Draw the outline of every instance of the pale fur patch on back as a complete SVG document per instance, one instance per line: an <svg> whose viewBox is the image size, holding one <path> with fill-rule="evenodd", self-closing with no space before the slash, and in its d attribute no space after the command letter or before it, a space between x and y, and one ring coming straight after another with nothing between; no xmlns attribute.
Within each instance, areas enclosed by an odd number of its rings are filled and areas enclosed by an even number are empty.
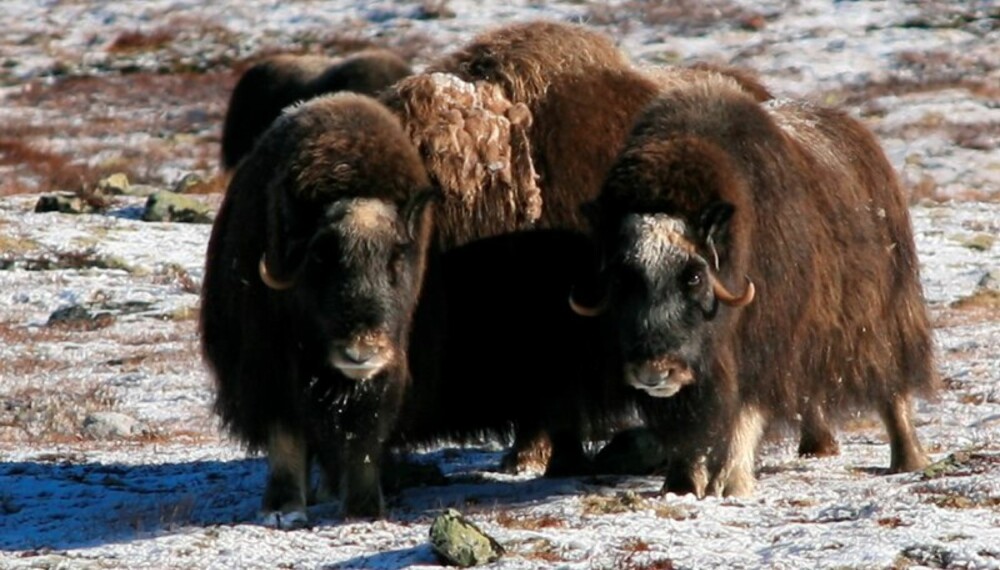
<svg viewBox="0 0 1000 570"><path fill-rule="evenodd" d="M664 92L675 90L697 90L703 93L712 94L728 91L734 91L743 92L743 87L732 77L714 71L668 66L645 66L640 68L641 73L652 79Z"/></svg>
<svg viewBox="0 0 1000 570"><path fill-rule="evenodd" d="M411 139L420 151L428 171L443 191L445 199L440 208L445 214L438 217L442 238L447 245L454 245L512 230L530 227L541 217L542 198L532 158L528 133L532 120L531 112L525 105L508 100L499 86L481 81L470 83L447 73L431 73L404 79L395 86L402 108L402 123Z"/></svg>
<svg viewBox="0 0 1000 570"><path fill-rule="evenodd" d="M854 167L844 161L843 154L836 149L829 138L824 135L817 126L817 119L810 103L786 99L777 99L761 104L764 109L788 137L802 144L817 159L827 168L834 172L852 172Z"/></svg>
<svg viewBox="0 0 1000 570"><path fill-rule="evenodd" d="M626 217L622 230L627 243L632 244L624 257L627 262L643 267L653 268L684 260L695 252L695 245L687 238L687 227L684 221L664 214L648 214L640 215L634 214Z"/></svg>

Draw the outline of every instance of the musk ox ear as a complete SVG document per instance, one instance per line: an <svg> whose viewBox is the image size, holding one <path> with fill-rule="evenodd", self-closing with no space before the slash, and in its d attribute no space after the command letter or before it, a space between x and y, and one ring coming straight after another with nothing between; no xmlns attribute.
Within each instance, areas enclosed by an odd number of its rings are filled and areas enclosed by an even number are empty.
<svg viewBox="0 0 1000 570"><path fill-rule="evenodd" d="M698 227L699 236L706 245L710 251L713 269L719 270L719 257L716 244L725 243L728 232L729 224L736 208L728 202L716 201L704 208L699 216Z"/></svg>
<svg viewBox="0 0 1000 570"><path fill-rule="evenodd" d="M429 236L431 230L434 206L444 198L439 189L426 189L415 194L404 207L401 213L401 217L405 224L409 237L416 242L425 242Z"/></svg>

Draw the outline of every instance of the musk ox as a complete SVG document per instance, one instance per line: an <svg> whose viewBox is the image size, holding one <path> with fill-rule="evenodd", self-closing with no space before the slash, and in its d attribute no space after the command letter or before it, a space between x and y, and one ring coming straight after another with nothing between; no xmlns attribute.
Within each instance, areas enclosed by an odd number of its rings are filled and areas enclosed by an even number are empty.
<svg viewBox="0 0 1000 570"><path fill-rule="evenodd" d="M937 383L932 357L932 342L918 274L918 265L905 198L890 164L871 133L842 112L802 103L775 101L761 104L742 90L710 77L665 91L644 110L606 180L600 198L589 208L604 252L611 318L615 321L628 383L647 395L639 403L648 422L665 438L671 456L665 490L741 496L753 492L755 451L766 426L772 421L793 420L799 411L820 415L806 420L826 424L823 415L857 407L877 409L889 434L892 472L916 470L928 463L912 423L911 397L933 394Z"/></svg>
<svg viewBox="0 0 1000 570"><path fill-rule="evenodd" d="M360 392L353 399L359 412L343 419L345 432L359 434L352 444L362 450L387 437L392 418L378 417L382 406L392 408L392 400L401 398L402 385L364 382L377 363L403 375L407 361L396 357L408 344L411 318L423 280L428 208L433 193L421 161L394 116L372 99L359 95L340 94L313 99L278 118L233 175L214 225L207 252L200 325L203 353L216 381L215 409L228 429L251 449L266 449L270 469L262 506L269 523L292 527L304 521L309 455L303 393L319 371L341 371L341 384ZM351 491L368 483L368 465L354 461L356 454L342 466L347 512L372 511L371 496ZM384 263L396 289L349 270L353 265ZM345 275L338 287L324 288L325 280L339 273Z"/></svg>
<svg viewBox="0 0 1000 570"><path fill-rule="evenodd" d="M585 459L581 443L585 430L619 422L608 409L627 396L606 379L607 370L619 374L620 365L607 366L601 328L572 313L564 301L578 270L593 255L589 239L571 232L532 232L487 238L443 253L434 232L434 196L418 157L395 117L371 98L342 94L317 98L286 112L271 126L233 176L210 239L203 288L201 325L203 352L216 380L216 409L231 432L252 449L266 451L270 468L262 507L265 523L290 528L304 523L310 461L317 459L329 485L338 487L343 511L349 515L380 515L384 509L379 473L385 450L439 440L518 434L524 441L544 432L552 441L551 471L571 469Z"/></svg>
<svg viewBox="0 0 1000 570"><path fill-rule="evenodd" d="M412 72L409 64L394 53L383 49L367 49L339 58L317 55L282 54L266 58L254 64L241 75L231 95L223 125L221 145L221 165L226 170L232 170L242 158L247 155L260 135L286 106L323 94L344 91L373 95Z"/></svg>
<svg viewBox="0 0 1000 570"><path fill-rule="evenodd" d="M537 191L540 213L531 227L569 228L588 233L590 228L579 206L596 198L606 177L639 114L661 91L700 81L724 82L728 88L741 90L760 103L772 99L772 94L749 70L701 62L688 67L648 67L640 69L633 67L607 36L582 26L552 22L526 22L487 31L428 69L450 73L464 81L500 85L507 101L527 107L531 119L527 133L530 158L539 178ZM816 402L805 402L802 410L800 455L836 455L838 447L823 411ZM426 141L433 130L407 128L415 142L422 149L432 180L451 179L446 176L436 176L437 169L428 159L445 153L428 151ZM403 113L396 86L385 94L407 125L417 122L407 115L434 115L434 109L428 103L418 112ZM577 295L584 306L599 294L583 282L577 284ZM413 77L400 84L419 80Z"/></svg>

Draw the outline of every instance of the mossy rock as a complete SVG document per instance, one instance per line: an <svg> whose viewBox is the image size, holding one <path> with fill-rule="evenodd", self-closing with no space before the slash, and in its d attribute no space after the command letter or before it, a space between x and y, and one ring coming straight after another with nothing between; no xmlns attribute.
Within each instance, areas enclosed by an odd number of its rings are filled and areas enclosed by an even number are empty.
<svg viewBox="0 0 1000 570"><path fill-rule="evenodd" d="M212 219L210 207L196 199L167 191L159 191L148 197L142 216L143 221L151 222L211 223Z"/></svg>
<svg viewBox="0 0 1000 570"><path fill-rule="evenodd" d="M499 559L505 552L501 545L454 509L449 509L434 519L430 527L429 536L432 548L444 563L465 568L490 563Z"/></svg>

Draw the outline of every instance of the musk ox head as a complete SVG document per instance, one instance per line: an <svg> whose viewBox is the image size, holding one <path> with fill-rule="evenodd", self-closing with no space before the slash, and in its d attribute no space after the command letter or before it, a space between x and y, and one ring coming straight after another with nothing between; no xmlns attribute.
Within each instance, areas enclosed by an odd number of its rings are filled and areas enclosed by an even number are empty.
<svg viewBox="0 0 1000 570"><path fill-rule="evenodd" d="M713 244L733 209L727 205L718 205L709 210L694 228L687 220L661 213L629 214L623 218L615 252L607 269L613 282L610 294L626 363L626 382L654 397L670 397L687 385L697 381L700 369L712 344L712 325L717 316L720 303L733 307L744 307L754 299L754 285L749 281L741 294L732 294L718 275L717 253Z"/></svg>
<svg viewBox="0 0 1000 570"><path fill-rule="evenodd" d="M422 161L395 116L377 101L360 95L342 94L319 97L288 111L266 132L251 158L272 164L268 177L251 183L264 185L262 248L255 253L260 282L276 292L271 297L289 306L308 330L302 332L310 356L320 358L352 380L365 380L389 368L405 369L406 340L415 305L420 293L427 250L431 241L432 209L438 191L432 190Z"/></svg>
<svg viewBox="0 0 1000 570"><path fill-rule="evenodd" d="M289 277L277 278L272 273L265 253L259 264L260 279L271 289L293 292L300 309L312 323L324 345L326 364L353 380L366 380L385 370L404 368L410 324L420 293L429 241L431 208L436 192L423 191L401 206L380 199L354 198L336 201L327 207L295 266L288 269Z"/></svg>
<svg viewBox="0 0 1000 570"><path fill-rule="evenodd" d="M743 220L734 225L736 208L728 199L736 177L728 175L725 159L716 150L689 140L678 141L639 132L612 170L597 201L587 206L586 213L595 227L604 260L599 281L605 300L595 302L594 286L580 288L592 295L570 300L579 314L597 314L606 307L616 325L625 365L627 383L655 397L670 397L704 375L725 320L719 305L736 309L752 302L755 292L752 282L742 286L745 256L734 252L735 235L745 231ZM728 286L741 291L734 294Z"/></svg>

